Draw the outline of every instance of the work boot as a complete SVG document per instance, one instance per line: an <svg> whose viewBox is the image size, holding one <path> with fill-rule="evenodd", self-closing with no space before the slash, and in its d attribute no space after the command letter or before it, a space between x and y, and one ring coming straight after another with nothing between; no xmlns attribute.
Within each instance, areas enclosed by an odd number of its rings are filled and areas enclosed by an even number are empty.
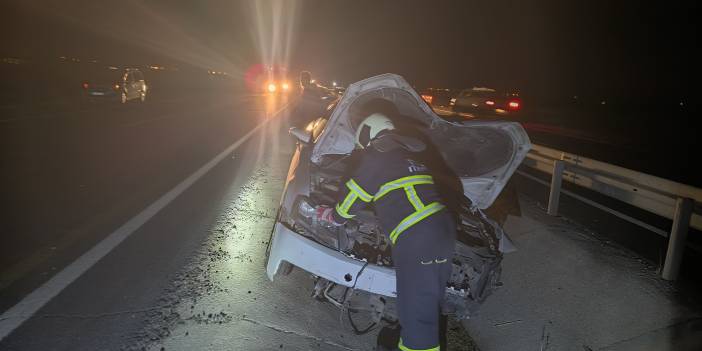
<svg viewBox="0 0 702 351"><path fill-rule="evenodd" d="M380 331L377 338L377 342L376 351L399 351L398 346L400 338L400 327L398 326L393 327L385 326Z"/></svg>

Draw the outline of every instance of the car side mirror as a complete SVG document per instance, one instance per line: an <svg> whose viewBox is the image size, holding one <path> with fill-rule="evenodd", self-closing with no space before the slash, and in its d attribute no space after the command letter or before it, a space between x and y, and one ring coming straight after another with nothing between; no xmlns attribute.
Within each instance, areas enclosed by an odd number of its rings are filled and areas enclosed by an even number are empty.
<svg viewBox="0 0 702 351"><path fill-rule="evenodd" d="M305 144L309 144L311 137L311 133L310 133L305 130L296 127L292 127L291 129L290 127L289 133L295 137L301 142Z"/></svg>

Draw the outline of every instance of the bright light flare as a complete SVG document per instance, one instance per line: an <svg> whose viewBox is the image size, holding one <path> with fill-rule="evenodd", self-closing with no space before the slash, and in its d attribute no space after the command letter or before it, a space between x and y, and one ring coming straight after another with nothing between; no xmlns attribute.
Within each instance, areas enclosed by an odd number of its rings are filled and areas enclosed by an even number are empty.
<svg viewBox="0 0 702 351"><path fill-rule="evenodd" d="M277 86L273 83L271 83L267 85L267 90L269 93L273 93L277 90Z"/></svg>
<svg viewBox="0 0 702 351"><path fill-rule="evenodd" d="M487 100L486 102L485 100L485 104L489 106L494 106L495 104L495 102L491 100Z"/></svg>
<svg viewBox="0 0 702 351"><path fill-rule="evenodd" d="M251 2L252 22L254 44L258 48L262 63L267 67L276 66L288 66L295 43L296 30L295 29L298 18L298 12L299 8L298 1L257 1Z"/></svg>
<svg viewBox="0 0 702 351"><path fill-rule="evenodd" d="M282 86L282 90L287 91L291 88L290 87L289 83L285 82L283 84L282 82L281 88Z"/></svg>

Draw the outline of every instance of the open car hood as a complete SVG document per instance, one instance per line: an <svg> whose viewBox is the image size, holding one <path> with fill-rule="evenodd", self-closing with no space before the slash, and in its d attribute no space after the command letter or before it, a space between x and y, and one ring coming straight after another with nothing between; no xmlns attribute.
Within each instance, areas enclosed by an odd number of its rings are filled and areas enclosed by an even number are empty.
<svg viewBox="0 0 702 351"><path fill-rule="evenodd" d="M438 116L401 76L393 74L383 74L360 81L350 85L332 113L325 129L318 139L311 156L311 162L320 165L325 155L342 155L351 153L355 145L354 141L355 129L363 117L360 107L366 102L379 98L394 102L402 118L406 118L435 145L448 167L460 178L464 194L472 201L473 205L481 209L487 209L499 194L511 176L522 161L531 147L530 141L525 131L519 123L500 121L467 121L456 123L447 121Z"/></svg>

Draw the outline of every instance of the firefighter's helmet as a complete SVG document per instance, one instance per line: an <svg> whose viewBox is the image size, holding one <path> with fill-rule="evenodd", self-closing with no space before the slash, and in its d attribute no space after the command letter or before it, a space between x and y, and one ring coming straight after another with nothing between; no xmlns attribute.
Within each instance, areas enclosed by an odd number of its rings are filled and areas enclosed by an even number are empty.
<svg viewBox="0 0 702 351"><path fill-rule="evenodd" d="M387 130L393 130L395 127L391 120L383 114L379 113L373 113L367 117L361 122L356 131L355 140L356 146L359 148L366 148L374 138L377 137L380 132Z"/></svg>

